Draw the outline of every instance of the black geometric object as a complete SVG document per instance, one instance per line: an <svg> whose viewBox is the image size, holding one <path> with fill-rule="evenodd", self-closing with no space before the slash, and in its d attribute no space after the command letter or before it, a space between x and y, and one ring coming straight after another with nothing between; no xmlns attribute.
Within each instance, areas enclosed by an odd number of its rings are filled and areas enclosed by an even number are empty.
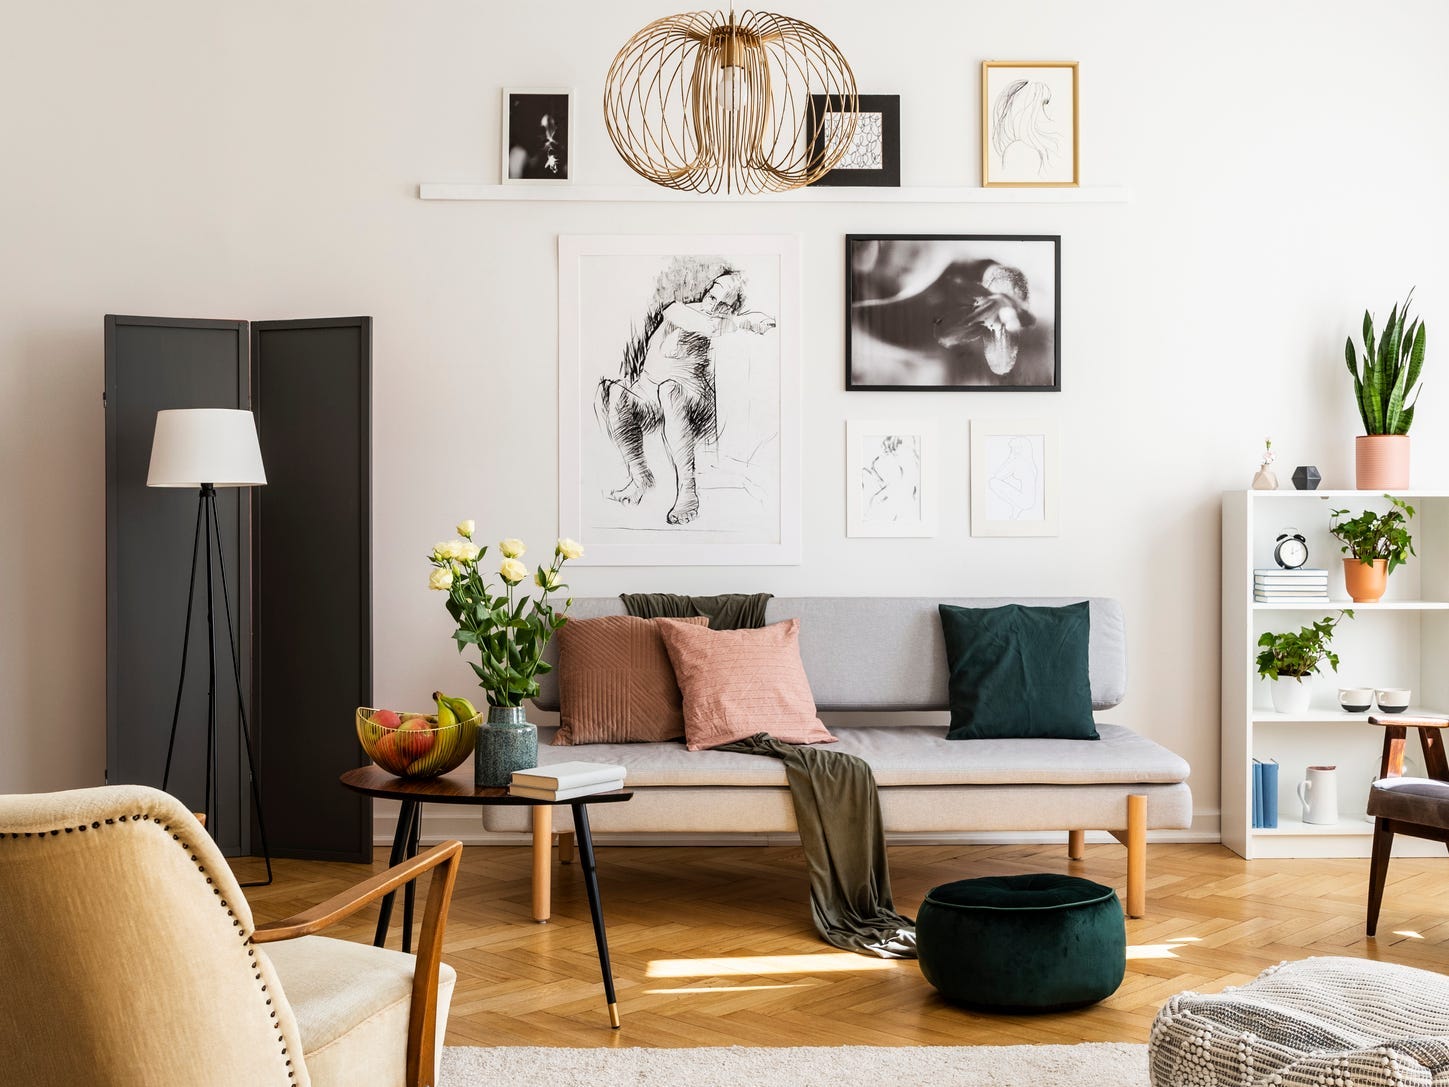
<svg viewBox="0 0 1449 1087"><path fill-rule="evenodd" d="M1314 466L1308 466L1299 466L1293 471L1292 480L1295 488L1299 490L1316 490L1321 480L1320 471Z"/></svg>

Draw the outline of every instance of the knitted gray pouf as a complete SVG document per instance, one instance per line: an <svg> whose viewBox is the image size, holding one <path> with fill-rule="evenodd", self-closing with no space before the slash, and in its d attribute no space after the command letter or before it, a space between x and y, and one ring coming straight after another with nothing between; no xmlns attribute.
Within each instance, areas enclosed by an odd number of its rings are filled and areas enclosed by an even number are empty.
<svg viewBox="0 0 1449 1087"><path fill-rule="evenodd" d="M1149 1046L1149 1068L1153 1087L1207 1087L1267 1084L1284 1087L1320 1087L1339 1084L1355 1087L1432 1087L1449 1079L1449 978L1426 971L1382 962L1336 957L1323 957L1279 964L1250 982L1217 994L1181 993L1171 998L1154 1019Z"/></svg>

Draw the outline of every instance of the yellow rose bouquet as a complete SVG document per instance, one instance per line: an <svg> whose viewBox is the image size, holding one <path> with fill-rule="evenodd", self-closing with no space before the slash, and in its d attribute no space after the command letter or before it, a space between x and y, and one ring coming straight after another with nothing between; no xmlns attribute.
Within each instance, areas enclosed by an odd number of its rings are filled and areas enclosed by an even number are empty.
<svg viewBox="0 0 1449 1087"><path fill-rule="evenodd" d="M470 663L491 706L520 706L524 699L536 697L540 689L536 677L552 669L541 657L552 635L567 622L565 612L573 600L566 599L561 609L550 604L550 595L567 589L560 576L565 561L582 557L583 547L571 539L558 539L550 565L537 567L532 580L541 591L536 598L518 587L530 576L526 565L521 560L526 551L523 541L509 537L498 544L502 560L496 572L503 583L502 592L491 591L479 566L488 549L471 542L476 524L469 519L457 525L458 538L435 545L430 555L429 589L447 592L446 608L457 626L453 637L460 654L469 645L477 647L481 661Z"/></svg>

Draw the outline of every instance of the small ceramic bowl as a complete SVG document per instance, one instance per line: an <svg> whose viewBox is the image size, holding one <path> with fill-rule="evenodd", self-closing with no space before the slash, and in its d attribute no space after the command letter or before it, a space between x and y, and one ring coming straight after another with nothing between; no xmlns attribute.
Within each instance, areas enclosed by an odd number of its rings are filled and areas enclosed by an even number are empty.
<svg viewBox="0 0 1449 1087"><path fill-rule="evenodd" d="M1367 688L1341 688L1338 692L1338 697L1341 709L1347 713L1365 713L1373 706L1375 690Z"/></svg>
<svg viewBox="0 0 1449 1087"><path fill-rule="evenodd" d="M1410 703L1411 693L1410 689L1379 689L1376 693L1376 698L1379 710L1386 713L1400 713L1407 709Z"/></svg>

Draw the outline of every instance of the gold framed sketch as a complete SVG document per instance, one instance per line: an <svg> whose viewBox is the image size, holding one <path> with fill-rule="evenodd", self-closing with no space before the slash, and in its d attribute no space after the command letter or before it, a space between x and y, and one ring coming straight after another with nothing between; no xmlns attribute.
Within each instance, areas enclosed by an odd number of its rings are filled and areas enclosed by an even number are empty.
<svg viewBox="0 0 1449 1087"><path fill-rule="evenodd" d="M1079 126L1078 63L985 61L982 65L982 185L989 187L1073 187L1079 185Z"/></svg>

